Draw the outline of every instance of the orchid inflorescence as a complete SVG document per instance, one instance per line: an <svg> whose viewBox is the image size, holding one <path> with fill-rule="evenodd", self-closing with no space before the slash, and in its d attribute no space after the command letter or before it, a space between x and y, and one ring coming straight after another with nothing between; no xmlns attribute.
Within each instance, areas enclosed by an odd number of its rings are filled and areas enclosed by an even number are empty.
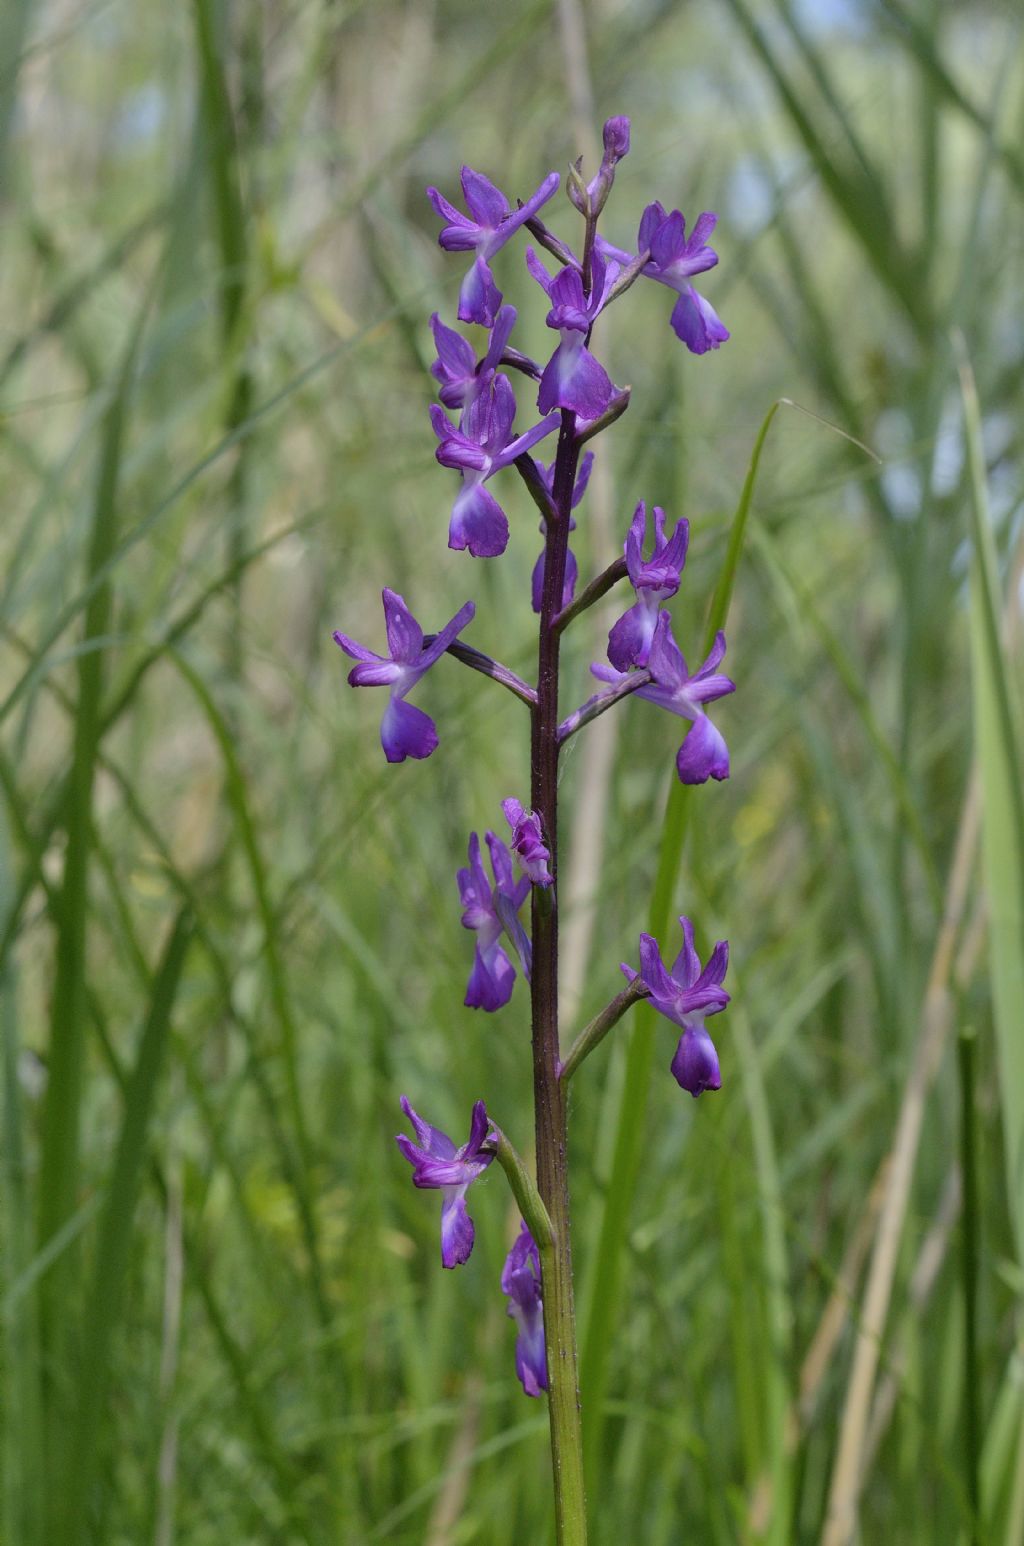
<svg viewBox="0 0 1024 1546"><path fill-rule="evenodd" d="M702 665L691 674L673 633L668 603L680 589L690 536L686 518L667 531L664 510L638 502L625 535L623 553L577 597L578 564L568 545L595 457L582 449L629 406L630 388L618 388L591 346L600 317L640 278L652 279L676 292L671 328L694 355L716 349L730 336L710 304L689 281L719 261L709 242L716 216L702 212L688 235L682 213L653 202L643 211L634 252L614 245L596 230L620 161L629 151L630 121L620 116L605 123L602 165L588 184L578 161L570 170L567 195L585 222L581 257L543 222L541 214L560 186L552 171L525 202L514 203L482 174L464 166L461 177L466 214L432 187L427 196L444 223L438 242L448 252L472 255L459 292L458 320L487 330L483 355L435 313L431 319L439 402L430 409L438 463L459 473L449 516L449 546L483 559L504 554L511 532L499 489L515 469L539 511L543 548L532 573L531 603L541 622L536 687L459 638L476 610L468 601L438 633L426 636L400 595L383 590L388 655L380 656L340 632L334 639L355 662L350 685L389 687L380 738L389 763L429 757L439 745L434 721L406 699L423 674L446 653L510 688L531 710L531 804L509 795L500 805L508 828L469 836L468 863L457 875L463 926L475 935L465 1005L494 1013L510 1001L518 970L530 985L538 1119L537 1182L478 1100L467 1141L461 1148L401 1100L416 1137L397 1138L417 1186L442 1191L441 1242L445 1268L466 1262L475 1236L465 1203L468 1189L498 1157L524 1217L500 1280L518 1330L515 1369L528 1396L551 1388L552 1444L563 1465L573 1416L555 1398L568 1348L576 1382L563 1153L565 1084L578 1065L632 1003L645 998L682 1032L670 1070L692 1096L720 1087L719 1061L704 1020L726 1006L727 943L719 941L702 970L689 918L681 918L684 944L670 971L650 934L639 939L640 972L623 965L630 986L581 1033L563 1062L557 1030L557 760L561 746L591 720L633 694L683 717L690 727L676 757L678 778L690 786L729 776L729 751L705 706L735 689L719 669L726 643L720 631ZM635 597L608 633L608 660L590 668L603 687L566 718L558 718L558 643L563 628L623 579ZM547 363L539 364L512 345L518 313L503 301L491 263L518 232L530 233L525 265L548 299L546 322L558 339ZM536 416L517 432L513 373L535 390ZM557 434L557 451L547 463L534 459L540 443ZM519 916L530 899L530 930Z"/></svg>

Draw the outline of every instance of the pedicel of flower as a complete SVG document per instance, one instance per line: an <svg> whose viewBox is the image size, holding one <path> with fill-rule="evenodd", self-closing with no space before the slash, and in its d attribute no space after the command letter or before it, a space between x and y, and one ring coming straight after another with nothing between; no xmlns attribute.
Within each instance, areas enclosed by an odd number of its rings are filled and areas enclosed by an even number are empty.
<svg viewBox="0 0 1024 1546"><path fill-rule="evenodd" d="M396 1142L402 1154L413 1167L413 1182L418 1188L442 1190L441 1233L442 1266L450 1268L466 1263L472 1250L475 1232L464 1201L467 1191L493 1161L494 1154L482 1151L489 1127L484 1101L477 1101L473 1108L469 1138L461 1148L457 1148L451 1138L419 1117L406 1097L402 1096L399 1104L416 1132L416 1143L405 1134L396 1135Z"/></svg>
<svg viewBox="0 0 1024 1546"><path fill-rule="evenodd" d="M424 645L423 632L401 595L385 587L382 594L389 650L387 658L379 655L337 630L332 637L346 654L358 662L349 673L348 680L352 687L389 686L389 702L381 722L381 742L388 762L402 762L408 757L419 759L428 757L438 746L435 722L423 711L404 701L409 691L441 656L475 614L475 605L469 600L428 645Z"/></svg>

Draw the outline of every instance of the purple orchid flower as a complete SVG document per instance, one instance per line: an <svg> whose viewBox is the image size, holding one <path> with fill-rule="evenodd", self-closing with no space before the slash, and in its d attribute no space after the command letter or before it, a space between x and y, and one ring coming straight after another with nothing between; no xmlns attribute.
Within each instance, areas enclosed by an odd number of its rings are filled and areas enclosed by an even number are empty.
<svg viewBox="0 0 1024 1546"><path fill-rule="evenodd" d="M440 384L439 395L441 402L450 408L463 407L489 387L504 353L517 317L516 308L502 306L492 328L486 354L478 366L474 349L461 334L446 326L435 311L430 321L438 356L430 368L431 373Z"/></svg>
<svg viewBox="0 0 1024 1546"><path fill-rule="evenodd" d="M655 543L651 558L644 561L642 555L647 523L645 502L641 501L637 506L624 546L628 574L638 600L614 625L609 634L608 655L611 662L621 672L632 666L646 667L659 615L660 603L677 593L688 547L689 526L685 518L679 521L671 538L666 540L664 527L665 517L661 507L654 506Z"/></svg>
<svg viewBox="0 0 1024 1546"><path fill-rule="evenodd" d="M671 324L677 335L694 354L702 354L718 347L731 336L710 303L689 284L689 278L716 265L719 257L706 243L717 222L717 216L710 212L701 213L687 239L684 216L677 210L667 213L659 201L646 207L640 223L637 251L650 250L651 258L642 271L644 276L665 284L677 293L678 298L671 314ZM603 255L625 266L633 260L630 254L610 244L598 234L595 245Z"/></svg>
<svg viewBox="0 0 1024 1546"><path fill-rule="evenodd" d="M451 1269L466 1262L473 1248L475 1230L466 1208L465 1196L470 1185L480 1177L493 1160L493 1153L481 1152L489 1124L484 1101L477 1101L473 1108L469 1138L466 1144L457 1149L451 1138L419 1117L405 1096L399 1101L403 1111L415 1130L417 1143L404 1134L397 1135L396 1142L405 1159L413 1166L413 1182L416 1187L442 1190L441 1231L442 1266Z"/></svg>
<svg viewBox="0 0 1024 1546"><path fill-rule="evenodd" d="M571 501L571 508L575 510L586 491L594 461L594 453L587 451L580 461ZM567 552L561 609L567 607L572 601L578 576L578 564L570 547ZM542 609L543 585L545 570L546 545L535 564L532 576L532 610L539 614ZM536 464L549 494L553 497L554 472L556 463L552 461L548 466ZM546 539L546 521L542 517L539 530ZM570 532L576 529L576 522L570 516L569 527Z"/></svg>
<svg viewBox="0 0 1024 1546"><path fill-rule="evenodd" d="M589 299L584 292L582 276L578 269L567 265L552 279L532 248L527 248L526 261L531 274L547 293L552 303L546 319L548 326L559 332L561 341L542 373L538 396L538 408L543 414L557 408L570 410L589 421L600 417L615 394L615 389L603 366L585 346L587 337L604 304L607 292L619 271L618 261L608 262L595 250L592 266L592 291Z"/></svg>
<svg viewBox="0 0 1024 1546"><path fill-rule="evenodd" d="M733 692L736 686L731 679L715 672L727 649L724 635L720 630L705 661L693 676L688 675L686 663L672 635L670 613L662 611L656 626L647 666L652 678L650 683L636 689L636 695L691 721L693 726L677 754L677 769L680 780L686 784L702 784L710 777L720 781L729 776L729 755L725 740L710 722L702 705ZM599 663L591 666L592 673L600 679L615 685L623 683L629 675Z"/></svg>
<svg viewBox="0 0 1024 1546"><path fill-rule="evenodd" d="M463 927L476 932L474 959L464 1000L465 1006L493 1012L505 1005L510 998L516 974L514 966L501 942L503 933L509 936L519 955L528 979L530 968L530 944L517 914L530 889L530 879L524 875L518 882L514 881L511 856L505 844L491 832L486 833L494 881L493 887L485 873L478 834L470 835L468 850L469 867L458 870L457 880L463 911L461 920Z"/></svg>
<svg viewBox="0 0 1024 1546"><path fill-rule="evenodd" d="M511 847L518 859L523 874L530 882L543 888L553 884L553 878L549 870L550 851L544 843L540 819L534 811L527 811L516 798L512 797L502 801L502 810L513 831Z"/></svg>
<svg viewBox="0 0 1024 1546"><path fill-rule="evenodd" d="M641 969L639 974L623 962L621 969L631 983L639 975L648 988L654 1008L680 1027L682 1032L670 1070L681 1087L696 1097L705 1091L720 1089L721 1079L717 1052L704 1024L705 1017L723 1009L729 1001L729 995L722 987L728 964L728 942L718 941L703 971L693 941L693 928L690 918L680 917L684 944L670 971L665 968L656 939L647 934L641 934L639 948Z"/></svg>
<svg viewBox="0 0 1024 1546"><path fill-rule="evenodd" d="M488 387L469 400L456 430L440 406L432 405L430 412L434 430L440 442L435 453L439 464L462 471L462 487L454 502L449 529L449 548L460 550L467 548L474 557L496 557L504 552L508 542L508 521L500 505L484 486L488 479L559 426L559 415L552 414L515 439L510 438L517 405L509 379L499 373Z"/></svg>
<svg viewBox="0 0 1024 1546"><path fill-rule="evenodd" d="M543 1319L542 1291L538 1248L526 1223L521 1221L520 1233L506 1258L501 1277L501 1290L508 1298L507 1314L515 1321L518 1333L515 1351L515 1369L527 1396L536 1397L548 1388Z"/></svg>
<svg viewBox="0 0 1024 1546"><path fill-rule="evenodd" d="M381 742L388 762L402 762L408 757L419 759L428 757L438 746L438 738L434 721L423 711L404 701L409 691L442 655L475 614L474 602L468 601L428 645L424 646L422 629L410 612L402 596L385 587L382 594L389 651L389 657L380 656L340 632L334 632L333 638L346 654L358 662L347 678L352 687L385 686L390 688L389 702L381 721Z"/></svg>
<svg viewBox="0 0 1024 1546"><path fill-rule="evenodd" d="M549 173L535 193L519 208L512 210L508 198L482 174L464 165L461 171L461 182L469 217L459 211L432 186L425 190L437 214L447 222L439 234L439 243L446 251L472 251L477 255L460 288L458 320L492 326L502 300L488 262L521 226L534 215L557 191L561 179L556 172Z"/></svg>

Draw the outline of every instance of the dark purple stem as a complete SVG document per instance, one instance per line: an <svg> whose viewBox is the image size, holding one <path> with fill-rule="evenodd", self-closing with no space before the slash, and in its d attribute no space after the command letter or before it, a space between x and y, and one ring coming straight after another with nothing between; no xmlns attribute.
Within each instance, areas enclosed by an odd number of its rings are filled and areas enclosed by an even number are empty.
<svg viewBox="0 0 1024 1546"><path fill-rule="evenodd" d="M559 1081L560 1059L558 1020L558 867L557 810L559 660L560 634L553 624L561 606L568 544L571 505L579 456L574 413L563 410L553 482L553 507L547 515L544 579L539 634L537 702L532 718L531 803L540 818L556 885L532 891L533 963L531 985L532 1029L538 1188L552 1222L553 1246L542 1266L545 1334L549 1388L549 1413L558 1542L585 1540L585 1510L570 1233L565 1089Z"/></svg>

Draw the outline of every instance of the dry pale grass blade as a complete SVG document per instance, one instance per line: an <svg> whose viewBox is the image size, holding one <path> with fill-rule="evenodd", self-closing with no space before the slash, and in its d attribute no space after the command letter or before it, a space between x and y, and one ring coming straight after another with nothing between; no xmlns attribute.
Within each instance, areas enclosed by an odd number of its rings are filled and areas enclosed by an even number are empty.
<svg viewBox="0 0 1024 1546"><path fill-rule="evenodd" d="M827 1303L800 1369L798 1399L790 1405L785 1421L785 1451L788 1457L794 1454L813 1417L821 1388L851 1313L858 1281L874 1235L889 1173L889 1155L881 1163L857 1224L848 1244ZM770 1470L765 1469L752 1493L748 1510L748 1528L755 1539L767 1530L771 1522L775 1499L773 1480Z"/></svg>
<svg viewBox="0 0 1024 1546"><path fill-rule="evenodd" d="M948 1174L937 1213L922 1244L909 1285L908 1300L909 1317L916 1320L926 1309L948 1251L953 1229L959 1217L962 1203L962 1185L959 1164L955 1164ZM870 1470L882 1439L891 1421L908 1361L906 1327L889 1360L889 1367L877 1390L873 1404L865 1444L864 1471Z"/></svg>
<svg viewBox="0 0 1024 1546"><path fill-rule="evenodd" d="M424 1539L426 1546L451 1546L456 1538L455 1532L465 1504L473 1457L478 1444L484 1382L479 1373L473 1373L468 1378L461 1394L464 1405L463 1417L450 1447L444 1469L445 1480L432 1510Z"/></svg>
<svg viewBox="0 0 1024 1546"><path fill-rule="evenodd" d="M922 1007L918 1034L891 1149L887 1186L874 1247L841 1424L821 1546L849 1546L856 1532L858 1503L864 1464L866 1437L875 1378L890 1301L928 1092L935 1077L953 1018L950 985L953 978L955 949L978 845L980 822L977 775L973 770L962 810L941 924L938 931Z"/></svg>

